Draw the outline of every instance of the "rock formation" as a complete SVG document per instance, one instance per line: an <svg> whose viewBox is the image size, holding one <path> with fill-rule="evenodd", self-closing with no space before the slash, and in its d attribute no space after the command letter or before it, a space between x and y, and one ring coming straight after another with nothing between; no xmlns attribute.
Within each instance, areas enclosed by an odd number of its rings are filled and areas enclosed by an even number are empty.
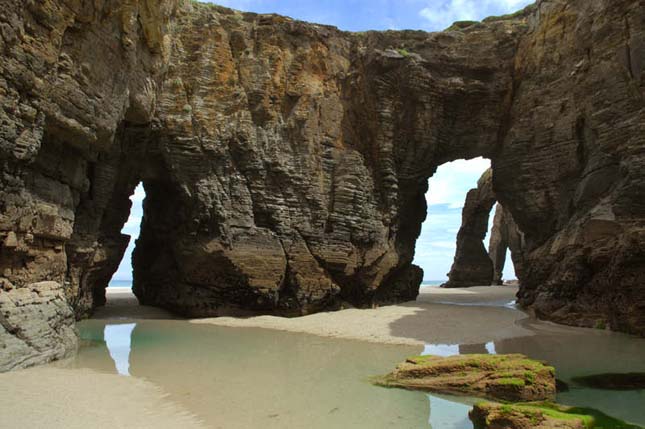
<svg viewBox="0 0 645 429"><path fill-rule="evenodd" d="M490 233L491 234L488 253L483 245L488 229L490 212L496 201L492 185L492 170L488 169L479 179L477 188L472 189L468 192L462 212L462 223L457 235L456 249L454 261L448 276L450 280L440 286L447 288L495 285L503 285L502 277L508 249L511 249L511 256L517 276L521 275L525 258L523 235L509 212L500 204L496 204L494 220Z"/></svg>
<svg viewBox="0 0 645 429"><path fill-rule="evenodd" d="M645 207L641 197L645 191L644 9L640 0L543 0L514 15L456 24L440 34L417 31L351 33L277 16L242 13L186 0L42 1L0 0L0 264L2 302L20 302L24 289L38 292L44 280L53 295L64 296L77 318L104 302L104 289L130 238L119 233L130 208L129 196L140 181L146 190L141 235L133 258L135 290L141 302L196 316L246 312L298 315L338 306L343 300L360 307L415 298L422 272L412 264L415 242L424 218L427 181L439 165L452 160L482 156L492 159L494 193L524 234L525 256L519 301L542 317L561 322L591 326L601 323L622 331L645 334ZM2 304L0 361L15 361L2 346L21 336L22 323L13 328L14 306ZM25 317L51 334L55 326L72 325L64 310L45 321L37 310ZM53 356L44 348L39 349L45 360Z"/></svg>
<svg viewBox="0 0 645 429"><path fill-rule="evenodd" d="M438 393L486 398L496 400L519 402L551 400L555 399L556 393L555 369L542 362L529 359L525 356L520 354L491 355L487 354L472 354L443 357L430 355L413 357L398 365L392 373L372 379L375 384L388 387L396 387Z"/></svg>
<svg viewBox="0 0 645 429"><path fill-rule="evenodd" d="M501 204L497 204L492 227L488 253L493 265L493 285L503 285L503 272L506 262L507 250L510 249L512 262L515 270L516 276L521 277L522 275L524 255L524 246L523 235L517 226L511 215Z"/></svg>
<svg viewBox="0 0 645 429"><path fill-rule="evenodd" d="M605 428L624 429L642 429L640 427L609 416L597 410L583 407L573 407L547 402L538 402L523 404L505 404L486 402L481 402L474 405L473 409L469 413L469 418L473 422L475 429L601 429Z"/></svg>
<svg viewBox="0 0 645 429"><path fill-rule="evenodd" d="M492 285L494 274L493 263L486 250L483 242L487 233L490 213L496 201L492 185L492 170L488 169L479 180L477 188L472 189L468 192L462 212L462 223L457 235L456 251L454 261L448 276L449 280L441 286L447 288Z"/></svg>

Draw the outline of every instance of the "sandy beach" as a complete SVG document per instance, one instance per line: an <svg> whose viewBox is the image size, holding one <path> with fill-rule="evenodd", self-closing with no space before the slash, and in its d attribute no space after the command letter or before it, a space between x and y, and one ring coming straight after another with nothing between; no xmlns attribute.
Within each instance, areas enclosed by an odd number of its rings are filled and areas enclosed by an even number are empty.
<svg viewBox="0 0 645 429"><path fill-rule="evenodd" d="M532 335L531 331L522 327L518 322L527 318L527 314L511 307L518 288L509 286L488 286L463 289L444 289L433 287L422 288L417 301L372 309L348 309L340 311L319 313L297 318L287 318L271 316L261 316L246 318L223 317L190 320L194 323L221 326L262 328L312 334L327 337L357 340L388 344L417 345L444 343L449 344L474 344L516 337Z"/></svg>
<svg viewBox="0 0 645 429"><path fill-rule="evenodd" d="M66 369L47 366L0 374L0 394L3 409L12 411L0 413L0 428L24 428L77 429L93 428L97 429L140 428L196 429L204 427L197 419L174 402L167 400L165 393L153 384L137 378L101 373L84 369Z"/></svg>

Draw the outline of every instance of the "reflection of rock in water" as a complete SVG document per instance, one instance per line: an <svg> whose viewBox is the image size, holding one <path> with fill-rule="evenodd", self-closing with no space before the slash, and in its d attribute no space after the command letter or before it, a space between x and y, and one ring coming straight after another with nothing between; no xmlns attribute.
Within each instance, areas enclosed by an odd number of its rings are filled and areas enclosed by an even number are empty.
<svg viewBox="0 0 645 429"><path fill-rule="evenodd" d="M459 346L459 353L462 354L488 354L488 351L486 345L486 344L481 343L483 344L463 344Z"/></svg>
<svg viewBox="0 0 645 429"><path fill-rule="evenodd" d="M116 369L119 374L129 376L129 359L131 348L131 334L137 323L132 323L130 324L122 324L106 325L104 331L104 337L109 353L109 354L115 363Z"/></svg>
<svg viewBox="0 0 645 429"><path fill-rule="evenodd" d="M429 403L429 422L431 429L472 429L472 424L467 416L471 406L466 399L463 403L446 400L434 395L427 395Z"/></svg>
<svg viewBox="0 0 645 429"><path fill-rule="evenodd" d="M426 355L445 356L443 357L449 356L456 355L460 354L460 346L455 344L426 344L423 351L420 355Z"/></svg>

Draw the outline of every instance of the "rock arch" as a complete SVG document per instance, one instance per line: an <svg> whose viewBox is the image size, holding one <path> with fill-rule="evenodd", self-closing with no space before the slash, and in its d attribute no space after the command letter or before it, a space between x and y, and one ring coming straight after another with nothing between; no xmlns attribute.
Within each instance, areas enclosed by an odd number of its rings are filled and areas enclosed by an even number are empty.
<svg viewBox="0 0 645 429"><path fill-rule="evenodd" d="M56 358L74 345L65 339L66 311L42 323L41 334L22 335L24 317L37 323L42 280L57 282L46 290L57 309L70 305L79 318L101 303L101 289L117 265L126 241L118 232L127 215L127 196L141 180L150 194L148 214L135 260L135 289L142 301L191 315L212 315L238 311L303 314L337 306L342 300L361 306L415 298L421 276L412 263L415 241L424 217L427 180L441 163L481 155L493 160L493 192L524 233L527 254L518 301L551 320L588 326L607 323L611 328L641 334L645 332L643 278L643 159L643 10L638 0L568 1L543 0L516 14L475 23L457 23L441 34L417 31L350 33L272 15L246 14L183 0L102 2L0 0L6 13L1 18L0 141L1 339L20 345L1 356L6 368L23 365L14 350L29 349L44 360ZM27 314L16 319L16 302ZM37 343L47 331L49 345Z"/></svg>
<svg viewBox="0 0 645 429"><path fill-rule="evenodd" d="M522 277L523 262L525 258L523 233L519 229L512 216L502 205L497 202L493 189L493 169L487 169L478 181L477 187L470 190L467 195L462 212L462 223L457 235L457 239L454 262L448 275L449 280L441 286L446 288L497 285L502 285L502 274L506 262L507 250L510 249L512 262L518 277ZM495 211L490 240L489 249L484 248L484 240L488 231L490 214L495 205Z"/></svg>

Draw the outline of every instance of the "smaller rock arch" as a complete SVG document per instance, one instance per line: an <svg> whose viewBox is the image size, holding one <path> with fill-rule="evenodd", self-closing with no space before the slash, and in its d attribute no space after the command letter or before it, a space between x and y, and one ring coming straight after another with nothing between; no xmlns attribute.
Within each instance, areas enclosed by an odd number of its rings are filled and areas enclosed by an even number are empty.
<svg viewBox="0 0 645 429"><path fill-rule="evenodd" d="M482 175L478 181L477 187L470 190L467 195L462 213L462 223L457 235L457 245L453 264L448 275L449 280L441 286L447 288L466 287L503 284L502 275L506 260L507 248L511 250L512 259L517 275L521 277L523 254L523 236L513 219L511 214L498 202L493 189L493 170L489 168ZM488 229L490 214L494 206L496 206L489 247L487 252L484 242Z"/></svg>

